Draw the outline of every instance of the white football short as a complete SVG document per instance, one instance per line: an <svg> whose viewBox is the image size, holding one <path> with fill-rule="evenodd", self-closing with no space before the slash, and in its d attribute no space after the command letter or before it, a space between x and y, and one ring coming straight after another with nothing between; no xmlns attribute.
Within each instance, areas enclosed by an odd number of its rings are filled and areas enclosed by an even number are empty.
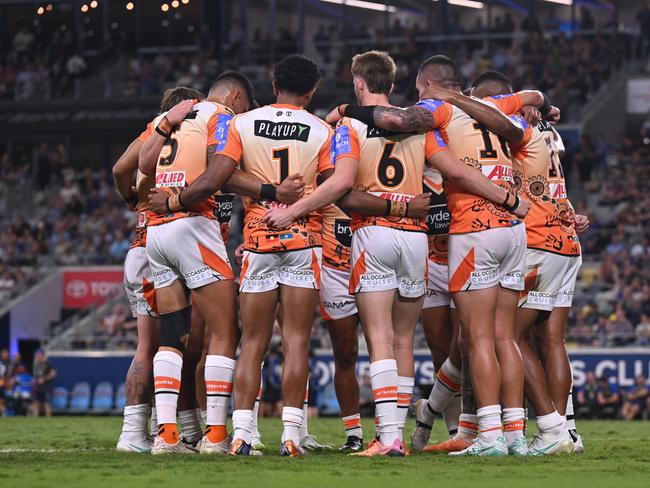
<svg viewBox="0 0 650 488"><path fill-rule="evenodd" d="M257 293L269 291L278 288L279 284L302 288L320 289L322 251L320 247L289 251L262 253L256 253L244 250L240 278L240 292Z"/></svg>
<svg viewBox="0 0 650 488"><path fill-rule="evenodd" d="M407 298L418 298L426 293L426 285L428 254L428 242L427 235L422 232L412 232L380 226L367 226L354 231L352 241L352 271L349 290L351 294L397 289L400 295Z"/></svg>
<svg viewBox="0 0 650 488"><path fill-rule="evenodd" d="M124 282L125 292L134 318L140 315L157 316L155 301L154 281L150 268L145 247L134 247L129 250L126 256L124 266Z"/></svg>
<svg viewBox="0 0 650 488"><path fill-rule="evenodd" d="M233 273L221 235L220 222L201 216L194 216L179 219L162 224L148 227L147 242L147 253L154 280L155 288L162 288L170 285L178 278L183 279L187 288L192 289L198 288L217 281L234 279Z"/></svg>
<svg viewBox="0 0 650 488"><path fill-rule="evenodd" d="M577 276L582 263L581 255L573 256L567 256L534 249L527 249L526 256L526 264L525 287L520 296L519 307L547 311L551 311L555 308L564 307L571 307Z"/></svg>
<svg viewBox="0 0 650 488"><path fill-rule="evenodd" d="M436 262L429 259L428 264L428 273L426 295L423 305L423 309L445 306L449 306L451 301L448 289L449 274L448 273L448 266Z"/></svg>
<svg viewBox="0 0 650 488"><path fill-rule="evenodd" d="M505 288L519 291L524 289L525 254L526 250L526 233L524 223L509 227L501 227L477 232L461 234L450 234L449 239L449 289L451 293L470 290L489 288L498 284Z"/></svg>
<svg viewBox="0 0 650 488"><path fill-rule="evenodd" d="M324 320L335 320L342 319L357 314L358 312L355 299L349 292L350 271L345 271L332 268L327 266L323 266L321 276L321 289L320 293L321 303L321 313Z"/></svg>

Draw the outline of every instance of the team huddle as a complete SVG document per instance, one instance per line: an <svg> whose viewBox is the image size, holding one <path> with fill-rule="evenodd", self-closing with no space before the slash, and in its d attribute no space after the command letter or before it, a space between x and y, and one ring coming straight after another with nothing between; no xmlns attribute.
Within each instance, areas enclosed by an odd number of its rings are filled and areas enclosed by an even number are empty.
<svg viewBox="0 0 650 488"><path fill-rule="evenodd" d="M307 430L308 349L316 306L328 326L335 362L335 388L346 438L340 450L356 456L407 456L412 449L464 456L543 455L582 452L583 444L575 428L571 399L572 377L563 338L582 255L577 235L588 228L588 218L575 214L567 196L561 164L562 142L553 125L561 115L543 93L531 89L514 93L507 77L493 70L479 76L464 95L457 66L446 56L434 56L421 63L416 81L420 102L404 109L389 103L396 67L386 52L370 51L353 57L351 71L357 103L336 106L323 121L306 110L318 86L320 70L308 57L290 54L275 65L273 83L276 103L258 108L249 79L237 72L224 72L214 82L207 96L183 86L165 92L160 113L130 145L113 169L117 189L131 210L138 211L138 229L125 263L125 287L138 327L138 347L126 380L127 405L117 450L133 452L262 455L263 444L256 424L261 389L261 370L276 321L280 325L283 351L281 455L295 457L323 447ZM404 430L414 388L414 334L421 320L437 374L429 398L415 402L416 426L407 448ZM370 356L369 373L375 405L375 434L364 445L356 370L359 326L364 334ZM244 197L243 248L238 250L241 267L238 289L226 250L235 195ZM450 438L439 444L428 443L435 419L445 421ZM539 434L526 441L526 399L534 407ZM225 426L233 399L231 435Z"/></svg>

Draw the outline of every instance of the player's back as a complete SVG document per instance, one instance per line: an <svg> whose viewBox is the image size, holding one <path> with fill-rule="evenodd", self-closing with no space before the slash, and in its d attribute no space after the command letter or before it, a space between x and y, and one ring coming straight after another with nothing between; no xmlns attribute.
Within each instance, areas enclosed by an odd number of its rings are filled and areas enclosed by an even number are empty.
<svg viewBox="0 0 650 488"><path fill-rule="evenodd" d="M315 187L317 175L331 166L331 140L332 130L322 120L300 107L282 104L272 104L240 115L233 119L233 127L241 142L241 169L259 178L266 183L278 184L291 174L302 173L305 184L305 194L311 193ZM259 252L283 251L317 246L321 244L319 217L317 213L312 213L309 217L297 220L289 229L280 231L270 228L260 221L266 211L275 203L245 197L244 202L246 211L244 244L247 250Z"/></svg>
<svg viewBox="0 0 650 488"><path fill-rule="evenodd" d="M522 196L531 202L531 208L525 219L528 243L528 247L568 255L580 255L580 245L574 227L565 223L572 220L575 213L567 197L565 180L559 155L561 140L550 124L542 120L536 127L526 127L526 142L512 151L514 181Z"/></svg>

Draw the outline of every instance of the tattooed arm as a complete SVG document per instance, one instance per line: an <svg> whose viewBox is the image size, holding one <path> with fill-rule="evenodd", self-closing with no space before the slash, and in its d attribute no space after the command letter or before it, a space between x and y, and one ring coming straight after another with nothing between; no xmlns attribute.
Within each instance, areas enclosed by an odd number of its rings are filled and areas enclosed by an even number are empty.
<svg viewBox="0 0 650 488"><path fill-rule="evenodd" d="M414 106L403 108L378 106L374 108L373 117L373 121L376 126L387 130L403 132L425 132L435 128L434 114L424 107Z"/></svg>

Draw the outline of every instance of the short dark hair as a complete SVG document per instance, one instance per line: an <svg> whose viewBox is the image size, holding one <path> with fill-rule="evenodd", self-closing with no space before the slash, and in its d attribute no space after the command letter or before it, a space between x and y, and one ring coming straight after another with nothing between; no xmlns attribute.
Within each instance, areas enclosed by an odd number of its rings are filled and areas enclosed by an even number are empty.
<svg viewBox="0 0 650 488"><path fill-rule="evenodd" d="M278 90L288 92L301 97L315 88L321 76L321 73L317 65L312 60L305 56L296 54L292 54L285 57L278 62L274 68L274 81Z"/></svg>
<svg viewBox="0 0 650 488"><path fill-rule="evenodd" d="M418 77L424 75L426 72L426 76L437 84L444 87L461 87L461 79L459 71L453 60L446 56L442 55L435 55L425 60L421 65L418 71Z"/></svg>
<svg viewBox="0 0 650 488"><path fill-rule="evenodd" d="M483 83L488 82L495 82L504 83L510 85L512 84L510 79L504 74L500 72L496 71L486 71L475 78L471 84L471 87L477 87Z"/></svg>
<svg viewBox="0 0 650 488"><path fill-rule="evenodd" d="M179 103L184 100L193 99L201 100L205 99L205 95L198 90L187 87L176 87L167 89L164 93L160 103L160 113L166 112Z"/></svg>
<svg viewBox="0 0 650 488"><path fill-rule="evenodd" d="M357 76L363 79L368 86L370 93L389 95L392 88L396 70L395 62L387 52L375 50L355 55L352 59L351 72L353 76Z"/></svg>
<svg viewBox="0 0 650 488"><path fill-rule="evenodd" d="M212 84L210 91L225 82L234 83L244 90L251 105L253 105L255 101L254 96L254 89L251 82L248 77L237 71L232 70L224 72L217 77Z"/></svg>

